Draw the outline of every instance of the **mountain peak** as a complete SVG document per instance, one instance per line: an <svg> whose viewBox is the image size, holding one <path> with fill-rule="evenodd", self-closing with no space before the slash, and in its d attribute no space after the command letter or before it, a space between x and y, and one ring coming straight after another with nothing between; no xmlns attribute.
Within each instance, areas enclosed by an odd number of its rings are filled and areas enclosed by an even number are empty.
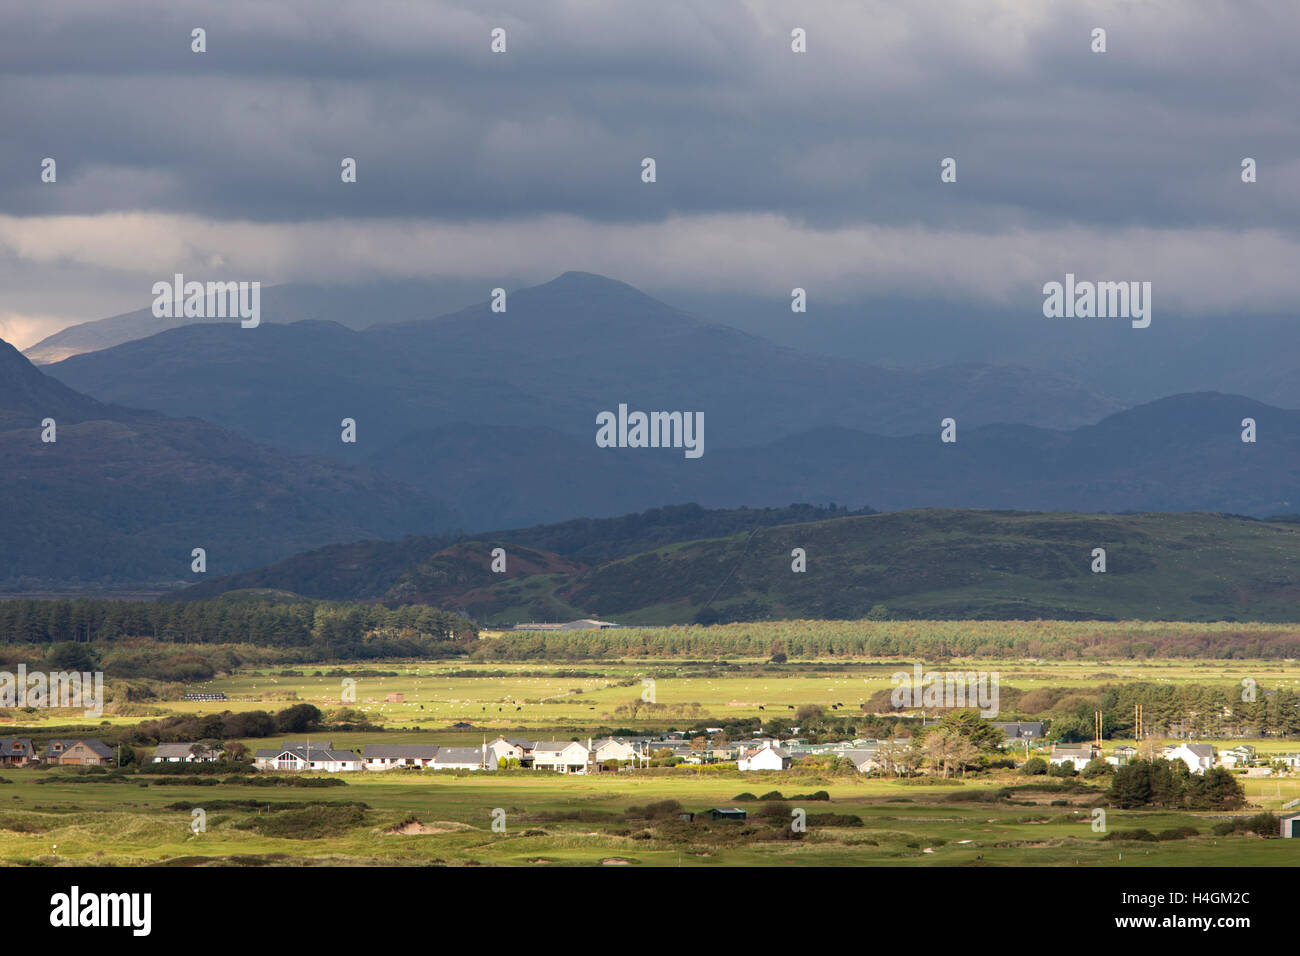
<svg viewBox="0 0 1300 956"><path fill-rule="evenodd" d="M59 421L80 421L104 415L105 409L100 403L89 397L81 394L43 373L7 341L0 340L0 428L22 427L28 425L35 428L44 417L53 417Z"/></svg>

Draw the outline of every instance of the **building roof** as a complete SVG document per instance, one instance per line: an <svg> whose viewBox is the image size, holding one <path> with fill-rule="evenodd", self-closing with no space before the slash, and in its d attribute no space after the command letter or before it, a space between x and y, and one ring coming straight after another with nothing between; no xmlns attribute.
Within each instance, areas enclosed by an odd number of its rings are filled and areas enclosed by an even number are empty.
<svg viewBox="0 0 1300 956"><path fill-rule="evenodd" d="M353 752L349 750L335 750L328 746L312 744L309 749L306 743L300 744L287 744L273 750L259 750L254 758L277 758L284 753L288 753L305 762L359 762L360 758Z"/></svg>
<svg viewBox="0 0 1300 956"><path fill-rule="evenodd" d="M60 751L51 750L56 743L61 745L63 751L77 744L82 744L99 756L105 758L112 758L114 755L112 750L100 741L95 739L81 739L57 738L50 741L46 751L47 755L57 755Z"/></svg>
<svg viewBox="0 0 1300 956"><path fill-rule="evenodd" d="M27 738L4 738L0 740L0 756L15 756L30 755L34 753L31 739ZM16 745L22 745L21 749L16 749Z"/></svg>
<svg viewBox="0 0 1300 956"><path fill-rule="evenodd" d="M572 746L576 745L580 747L585 751L587 750L586 746L577 741L537 741L533 746L534 754L545 752L560 752Z"/></svg>
<svg viewBox="0 0 1300 956"><path fill-rule="evenodd" d="M844 757L850 760L855 766L860 768L865 763L878 759L880 753L876 750L865 750L855 749L840 752L840 756Z"/></svg>
<svg viewBox="0 0 1300 956"><path fill-rule="evenodd" d="M483 752L481 748L469 747L441 747L434 759L435 764L470 764L483 765Z"/></svg>
<svg viewBox="0 0 1300 956"><path fill-rule="evenodd" d="M159 743L155 752L155 757L185 757L191 755L193 748L197 748L203 754L221 753L220 748L198 743L168 742L166 743Z"/></svg>
<svg viewBox="0 0 1300 956"><path fill-rule="evenodd" d="M367 744L364 748L364 758L368 760L373 759L432 759L439 753L440 747L436 745L373 745Z"/></svg>

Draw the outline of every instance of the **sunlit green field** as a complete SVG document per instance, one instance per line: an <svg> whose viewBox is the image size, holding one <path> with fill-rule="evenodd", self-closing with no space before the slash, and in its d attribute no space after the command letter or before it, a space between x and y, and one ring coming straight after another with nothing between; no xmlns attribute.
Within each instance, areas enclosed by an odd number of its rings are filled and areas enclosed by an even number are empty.
<svg viewBox="0 0 1300 956"><path fill-rule="evenodd" d="M460 774L413 772L347 774L348 786L317 790L282 787L163 785L153 783L69 783L67 771L7 770L0 788L0 861L10 864L321 863L410 865L470 863L532 865L594 864L665 865L1193 865L1300 865L1300 841L1208 834L1220 816L1177 812L1107 812L1110 829L1197 827L1202 836L1162 843L1102 842L1091 826L1091 790L1062 799L1058 793L1017 793L1014 798L1031 804L955 802L950 795L1023 783L1014 773L961 783L826 778L797 774L712 774L683 769L657 775L615 774L565 777L535 772ZM764 803L733 801L743 790L760 795L774 788L787 796L826 789L831 801L789 800L781 815L800 807L811 816L806 838L797 842L757 839L772 826L628 820L627 808L670 798L695 811L716 806L744 806L756 821ZM235 826L257 817L258 810L220 808L222 800L362 802L369 807L362 822L341 834L319 839L276 838ZM1246 781L1250 803L1276 809L1278 781ZM192 810L166 808L182 800L207 810L207 833L191 833ZM818 826L815 813L860 816L864 826ZM406 834L385 832L414 817L426 832ZM492 832L492 811L503 809L506 833ZM1294 799L1298 781L1282 781L1283 799ZM577 814L577 819L548 819L547 814Z"/></svg>
<svg viewBox="0 0 1300 956"><path fill-rule="evenodd" d="M192 687L197 691L226 693L228 702L161 701L158 706L167 713L195 714L226 710L279 709L301 701L325 708L343 706L343 676L355 673L355 707L375 722L394 729L441 728L461 720L489 730L556 726L587 728L653 723L782 716L805 704L842 705L852 713L876 691L892 688L891 674L911 669L904 661L802 661L783 672L758 672L759 660L730 662L749 666L747 674L672 659L551 664L545 662L483 663L460 661L409 662L346 666L326 664L294 668L302 677L279 676L281 670L251 671ZM1092 690L1101 685L1139 681L1235 686L1248 676L1263 686L1300 689L1300 665L1292 661L1070 661L956 659L943 662L941 669L997 672L1004 688L1069 687ZM618 712L640 701L647 688L643 680L653 680L653 698L664 709ZM64 721L71 715L48 712L22 716L23 723L42 718ZM108 714L103 718L116 723L138 721ZM386 677L364 676L367 670L397 673ZM466 670L493 675L477 677L455 676ZM560 672L578 672L595 676L553 676Z"/></svg>

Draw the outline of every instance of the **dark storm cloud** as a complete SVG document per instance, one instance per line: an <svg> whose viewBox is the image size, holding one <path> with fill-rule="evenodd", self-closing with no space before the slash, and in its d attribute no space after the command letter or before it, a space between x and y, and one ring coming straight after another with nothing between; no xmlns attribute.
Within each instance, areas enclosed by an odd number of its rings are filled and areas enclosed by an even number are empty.
<svg viewBox="0 0 1300 956"><path fill-rule="evenodd" d="M770 211L821 226L863 221L982 228L1040 224L1247 225L1294 229L1300 198L1300 134L1289 118L1300 89L1300 66L1290 50L1300 19L1296 4L960 3L539 3L408 3L60 4L34 8L0 40L5 124L0 206L14 214L86 213L143 208L221 218L289 221L340 216L489 218L561 213L602 221L649 221L673 214ZM45 154L59 159L62 188L51 196L32 173ZM1259 188L1243 193L1236 170L1247 154L1261 162ZM940 189L937 163L947 155L959 159L959 188ZM342 190L337 167L343 155L358 158L357 188ZM659 161L659 182L649 190L638 179L643 155ZM488 52L490 28L508 30L509 53ZM1091 27L1107 28L1109 53L1089 53ZM189 30L207 28L209 53L189 52ZM790 53L789 30L807 29L809 53Z"/></svg>

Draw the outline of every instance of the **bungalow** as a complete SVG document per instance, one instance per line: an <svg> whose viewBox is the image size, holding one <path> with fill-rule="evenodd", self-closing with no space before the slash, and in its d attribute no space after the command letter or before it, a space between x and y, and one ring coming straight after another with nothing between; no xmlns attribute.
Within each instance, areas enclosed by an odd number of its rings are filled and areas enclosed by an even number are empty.
<svg viewBox="0 0 1300 956"><path fill-rule="evenodd" d="M840 752L839 757L851 761L857 771L862 774L877 769L881 767L879 749L853 749Z"/></svg>
<svg viewBox="0 0 1300 956"><path fill-rule="evenodd" d="M30 739L22 738L6 738L0 740L0 766L13 767L33 765L39 762L39 756Z"/></svg>
<svg viewBox="0 0 1300 956"><path fill-rule="evenodd" d="M480 748L466 747L440 747L432 765L433 769L444 770L470 770L477 771L486 769L497 770L497 763L493 761L489 763L487 747L484 743Z"/></svg>
<svg viewBox="0 0 1300 956"><path fill-rule="evenodd" d="M1086 743L1075 745L1054 745L1049 761L1053 765L1059 766L1068 762L1072 763L1074 770L1080 771L1093 759L1098 755L1099 750L1095 744Z"/></svg>
<svg viewBox="0 0 1300 956"><path fill-rule="evenodd" d="M346 750L335 750L329 742L322 744L284 742L279 749L262 749L255 752L254 767L264 770L346 772L362 770L362 761L354 752Z"/></svg>
<svg viewBox="0 0 1300 956"><path fill-rule="evenodd" d="M533 753L533 768L554 770L563 773L582 773L586 771L589 758L588 748L577 741L539 741L534 744Z"/></svg>
<svg viewBox="0 0 1300 956"><path fill-rule="evenodd" d="M200 743L159 743L152 759L152 763L175 762L215 762L220 760L224 750Z"/></svg>
<svg viewBox="0 0 1300 956"><path fill-rule="evenodd" d="M363 754L364 766L365 770L380 771L403 767L428 767L433 763L440 749L438 745L366 745Z"/></svg>
<svg viewBox="0 0 1300 956"><path fill-rule="evenodd" d="M1197 774L1203 773L1214 765L1215 759L1215 748L1208 744L1193 744L1185 743L1176 747L1170 748L1164 752L1164 757L1169 760L1182 760L1187 766L1190 772Z"/></svg>
<svg viewBox="0 0 1300 956"><path fill-rule="evenodd" d="M100 766L115 763L114 752L99 740L83 739L56 739L49 742L44 759L47 764L70 766Z"/></svg>
<svg viewBox="0 0 1300 956"><path fill-rule="evenodd" d="M1300 770L1300 753L1273 754L1270 760L1274 763L1280 763L1292 770Z"/></svg>
<svg viewBox="0 0 1300 956"><path fill-rule="evenodd" d="M783 750L768 743L762 748L752 753L741 757L738 761L738 770L743 771L772 770L788 770L792 765L793 761L790 755Z"/></svg>

